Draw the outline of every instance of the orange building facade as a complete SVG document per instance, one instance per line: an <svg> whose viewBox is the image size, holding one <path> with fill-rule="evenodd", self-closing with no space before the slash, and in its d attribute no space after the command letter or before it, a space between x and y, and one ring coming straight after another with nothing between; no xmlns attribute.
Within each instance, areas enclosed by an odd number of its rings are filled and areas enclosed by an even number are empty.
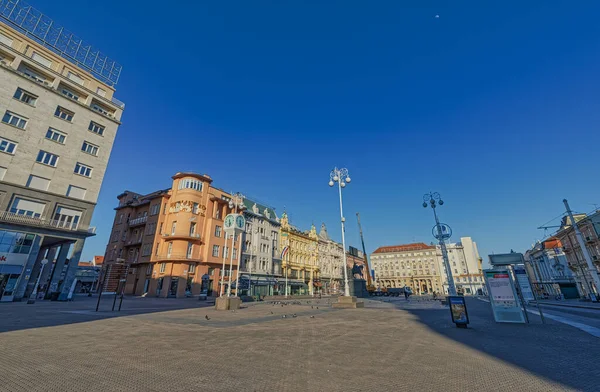
<svg viewBox="0 0 600 392"><path fill-rule="evenodd" d="M192 173L178 173L172 177L171 188L143 195L127 191L118 196L119 204L116 210L112 233L106 250L104 268L107 272L111 264L125 265L127 270L124 293L141 296L164 297L198 296L203 290L208 296L219 296L219 283L223 261L226 257L225 284L229 281L229 271L231 239L225 245L225 234L223 228L223 218L232 212L228 205L231 196L226 192L212 186L212 180L209 176ZM233 247L233 280L236 276L239 256L239 245L237 240Z"/></svg>

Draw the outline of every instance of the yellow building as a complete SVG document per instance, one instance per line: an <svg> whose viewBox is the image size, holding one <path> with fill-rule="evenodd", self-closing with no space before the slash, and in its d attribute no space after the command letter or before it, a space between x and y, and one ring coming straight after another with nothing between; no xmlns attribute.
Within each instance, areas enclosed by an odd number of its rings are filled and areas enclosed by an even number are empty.
<svg viewBox="0 0 600 392"><path fill-rule="evenodd" d="M314 224L309 232L303 232L292 226L286 213L284 212L281 218L281 243L284 250L282 260L282 271L284 278L281 282L282 286L279 291L285 293L285 286L287 280L287 293L290 295L306 295L315 293L315 282L319 277L319 270L317 265L318 251L318 236Z"/></svg>

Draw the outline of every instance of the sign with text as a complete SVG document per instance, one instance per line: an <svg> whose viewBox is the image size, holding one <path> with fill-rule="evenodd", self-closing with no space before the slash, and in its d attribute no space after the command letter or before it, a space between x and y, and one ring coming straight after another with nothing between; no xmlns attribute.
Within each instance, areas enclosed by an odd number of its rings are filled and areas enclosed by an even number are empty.
<svg viewBox="0 0 600 392"><path fill-rule="evenodd" d="M526 269L522 266L515 266L514 269L515 276L522 294L523 298L526 302L535 300L533 292L530 285Z"/></svg>
<svg viewBox="0 0 600 392"><path fill-rule="evenodd" d="M513 280L509 268L497 268L490 270L484 270L484 274L491 304L494 316L496 322L521 323L525 323L525 316L517 300L516 293Z"/></svg>

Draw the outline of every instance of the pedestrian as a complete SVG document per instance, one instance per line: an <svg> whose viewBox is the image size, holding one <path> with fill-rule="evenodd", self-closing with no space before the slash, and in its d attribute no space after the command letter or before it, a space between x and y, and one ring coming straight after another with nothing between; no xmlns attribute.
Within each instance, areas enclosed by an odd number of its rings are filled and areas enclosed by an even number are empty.
<svg viewBox="0 0 600 392"><path fill-rule="evenodd" d="M404 289L404 295L406 300L408 301L408 299L409 295L406 286Z"/></svg>

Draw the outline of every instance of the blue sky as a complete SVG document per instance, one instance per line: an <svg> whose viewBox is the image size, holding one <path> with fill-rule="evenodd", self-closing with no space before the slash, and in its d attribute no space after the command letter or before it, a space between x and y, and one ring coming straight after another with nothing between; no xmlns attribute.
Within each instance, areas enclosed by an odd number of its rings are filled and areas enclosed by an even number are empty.
<svg viewBox="0 0 600 392"><path fill-rule="evenodd" d="M382 245L431 240L432 212L421 207L423 193L431 190L441 192L446 204L439 211L442 220L454 228L454 237L473 236L485 260L491 252L523 251L544 233L535 227L562 213L562 198L568 198L575 211L590 211L599 202L596 159L599 142L600 24L596 23L600 1L483 2L479 1L179 1L162 2L106 0L99 2L29 0L35 6L121 63L124 69L115 95L127 105L93 220L99 234L85 243L84 258L104 253L118 194L126 189L144 193L169 186L173 173L188 170L211 174L217 187L241 192L271 204L280 214L286 207L294 224L302 228L325 221L332 236L341 239L336 191L327 186L329 171L336 165L349 168L353 181L344 191L348 245L360 246L354 213L360 210L368 252Z"/></svg>

